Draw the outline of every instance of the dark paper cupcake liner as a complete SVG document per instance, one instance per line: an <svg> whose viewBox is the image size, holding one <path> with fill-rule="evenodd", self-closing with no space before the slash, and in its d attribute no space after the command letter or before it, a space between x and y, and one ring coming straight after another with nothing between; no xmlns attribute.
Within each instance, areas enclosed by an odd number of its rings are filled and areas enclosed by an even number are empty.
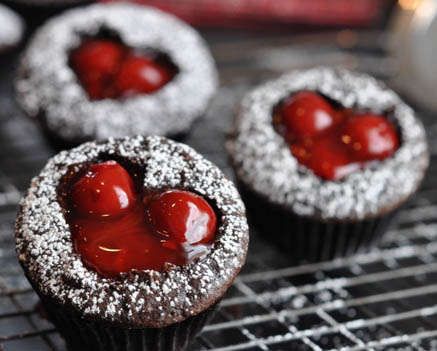
<svg viewBox="0 0 437 351"><path fill-rule="evenodd" d="M272 204L262 197L251 190L246 185L239 183L239 189L247 208L249 222L257 228L259 233L269 241L274 243L289 256L292 263L319 262L352 255L361 252L365 252L378 243L389 226L397 210L392 211L376 217L355 221L325 221L315 218L300 216L280 206Z"/></svg>
<svg viewBox="0 0 437 351"><path fill-rule="evenodd" d="M79 145L87 141L87 138L71 140L68 140L58 136L54 133L48 128L44 117L40 116L36 118L39 121L39 125L43 133L45 138L48 143L54 150L59 151L70 149ZM176 134L170 135L167 137L175 141L182 142L186 139L189 134L189 128ZM194 126L198 121L197 120L193 122Z"/></svg>
<svg viewBox="0 0 437 351"><path fill-rule="evenodd" d="M55 303L42 298L42 303L45 311L49 319L55 326L66 342L68 351L166 351L180 351L185 350L190 343L212 317L215 313L217 304L197 315L189 318L179 323L161 328L153 328L133 329L113 326L97 321L87 320Z"/></svg>

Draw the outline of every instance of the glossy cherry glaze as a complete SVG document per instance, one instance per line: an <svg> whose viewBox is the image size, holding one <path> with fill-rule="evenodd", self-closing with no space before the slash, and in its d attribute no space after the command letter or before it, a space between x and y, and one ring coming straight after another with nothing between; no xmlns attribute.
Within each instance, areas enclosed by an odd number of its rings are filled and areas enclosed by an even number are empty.
<svg viewBox="0 0 437 351"><path fill-rule="evenodd" d="M150 94L158 90L166 84L172 79L172 74L167 68L150 58L131 55L125 59L122 63L115 79L116 90L123 93L123 95L134 95L140 93Z"/></svg>
<svg viewBox="0 0 437 351"><path fill-rule="evenodd" d="M359 116L355 116L349 119L345 126L343 140L349 147L353 155L357 160L361 161L382 160L392 155L394 150L398 149L399 145L399 139L395 128L388 120L379 116L371 114L366 114Z"/></svg>
<svg viewBox="0 0 437 351"><path fill-rule="evenodd" d="M312 137L328 131L334 127L337 123L336 116L334 109L324 98L311 92L303 91L290 97L284 101L281 108L282 122L285 128L287 140L290 140L307 137Z"/></svg>
<svg viewBox="0 0 437 351"><path fill-rule="evenodd" d="M73 185L71 193L71 198L74 211L83 216L94 218L119 216L128 210L135 202L135 189L133 181L128 172L115 161L108 161L91 165L83 176Z"/></svg>
<svg viewBox="0 0 437 351"><path fill-rule="evenodd" d="M107 98L116 98L116 93L111 83L112 80L119 70L120 64L126 54L126 50L121 44L107 40L92 40L82 43L80 47L72 51L70 58L71 65L75 72L79 80L91 99L95 100Z"/></svg>
<svg viewBox="0 0 437 351"><path fill-rule="evenodd" d="M349 109L337 108L321 95L310 91L301 91L284 100L274 111L273 121L277 129L290 146L290 150L299 162L307 167L320 177L326 180L339 180L349 174L365 167L368 162L382 160L393 155L398 148L400 143L398 134L395 127L385 116L372 114L361 114Z"/></svg>
<svg viewBox="0 0 437 351"><path fill-rule="evenodd" d="M183 265L206 253L215 239L217 224L216 214L207 201L198 195L184 190L169 190L144 194L136 191L132 177L120 164L114 161L107 161L87 166L85 171L70 184L67 199L68 212L67 220L70 226L75 249L80 254L85 265L105 277L116 277L121 273L137 270L151 269L161 271L165 269L168 264Z"/></svg>
<svg viewBox="0 0 437 351"><path fill-rule="evenodd" d="M175 74L175 69L172 64L163 59L158 59L157 55L138 54L128 47L115 40L105 39L90 39L85 41L77 48L72 51L70 55L70 64L77 76L80 82L88 94L91 100L97 100L109 98L113 99L127 97L142 94L150 94L155 92L171 81Z"/></svg>
<svg viewBox="0 0 437 351"><path fill-rule="evenodd" d="M216 217L212 208L202 197L186 191L176 190L171 190L154 196L147 204L147 219L154 232L164 239L169 239L181 244L207 244L213 241L217 224Z"/></svg>

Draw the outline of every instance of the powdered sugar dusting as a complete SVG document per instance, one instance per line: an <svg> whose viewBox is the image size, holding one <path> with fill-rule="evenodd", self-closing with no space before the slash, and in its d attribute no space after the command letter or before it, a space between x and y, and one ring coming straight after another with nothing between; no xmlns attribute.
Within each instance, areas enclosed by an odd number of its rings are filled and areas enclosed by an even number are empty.
<svg viewBox="0 0 437 351"><path fill-rule="evenodd" d="M57 136L69 141L115 137L140 134L174 135L186 131L195 118L203 114L217 86L217 75L214 62L203 40L194 29L172 16L152 8L124 3L94 5L69 11L49 21L37 31L23 57L16 85L18 100L29 115L43 118L43 122L51 132ZM145 94L122 100L110 100L90 101L68 64L69 52L80 44L83 35L97 35L102 28L116 32L125 44L136 49L153 49L168 55L179 70L174 79L154 94Z"/></svg>
<svg viewBox="0 0 437 351"><path fill-rule="evenodd" d="M39 176L33 179L30 189L22 202L16 226L17 251L19 259L32 283L43 295L55 298L58 302L72 307L86 316L124 324L131 327L141 327L148 326L159 327L180 321L209 307L222 296L235 277L244 262L248 241L248 228L244 212L244 206L234 185L224 177L220 170L189 147L161 137L134 137L136 138L111 139L105 144L88 143L69 151L61 152L50 160ZM175 187L196 191L216 205L220 216L217 238L210 252L199 260L181 267L171 266L167 272L147 271L129 273L119 280L103 278L93 271L87 269L73 249L70 230L57 200L57 189L60 179L66 174L68 165L95 160L101 154L109 155L113 154L145 167L144 186L148 189Z"/></svg>
<svg viewBox="0 0 437 351"><path fill-rule="evenodd" d="M228 143L228 149L231 155L238 178L245 184L274 203L281 205L300 215L313 215L328 219L363 218L375 215L382 211L395 207L411 195L419 185L429 162L428 150L423 125L415 116L413 111L392 91L379 82L369 76L340 69L321 68L292 72L258 87L245 97L236 120L234 135ZM292 155L285 141L274 129L272 122L272 109L281 100L290 94L302 90L311 90L318 91L346 107L382 113L389 111L389 116L399 128L402 144L393 157L377 162L338 181L324 181L300 164Z"/></svg>

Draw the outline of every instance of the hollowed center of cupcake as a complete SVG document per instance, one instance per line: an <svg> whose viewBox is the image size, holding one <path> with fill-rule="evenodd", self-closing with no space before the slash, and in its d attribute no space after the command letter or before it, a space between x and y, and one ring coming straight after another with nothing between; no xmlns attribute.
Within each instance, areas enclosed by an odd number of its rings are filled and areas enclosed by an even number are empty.
<svg viewBox="0 0 437 351"><path fill-rule="evenodd" d="M67 220L70 226L75 249L80 255L86 266L106 277L114 277L123 272L150 269L161 271L165 269L166 264L183 265L206 253L215 239L217 224L217 217L212 207L203 197L188 191L173 189L157 192L140 193L135 185L134 177L117 162L112 160L86 166L78 175L71 177L66 192Z"/></svg>
<svg viewBox="0 0 437 351"><path fill-rule="evenodd" d="M70 64L91 100L124 98L141 94L150 94L156 92L173 79L178 71L166 55L156 52L148 51L140 52L128 47L116 39L96 38L84 40L79 47L70 52Z"/></svg>
<svg viewBox="0 0 437 351"><path fill-rule="evenodd" d="M319 94L309 91L301 91L289 97L283 101L273 110L273 122L277 130L286 140L294 157L320 177L327 180L338 180L357 170L361 169L373 161L380 161L393 155L399 147L400 141L396 128L387 116L356 111L336 106Z"/></svg>

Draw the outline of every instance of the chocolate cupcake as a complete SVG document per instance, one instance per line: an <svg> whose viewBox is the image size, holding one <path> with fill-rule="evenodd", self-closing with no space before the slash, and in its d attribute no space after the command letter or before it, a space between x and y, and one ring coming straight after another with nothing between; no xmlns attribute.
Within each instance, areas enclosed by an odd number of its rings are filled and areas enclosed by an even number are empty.
<svg viewBox="0 0 437 351"><path fill-rule="evenodd" d="M24 23L20 16L10 9L4 5L0 4L0 54L5 52L16 47L20 42L23 36L24 32Z"/></svg>
<svg viewBox="0 0 437 351"><path fill-rule="evenodd" d="M292 72L258 87L244 98L237 116L234 129L227 145L243 198L248 208L249 217L269 239L277 243L297 262L326 260L351 254L368 248L381 237L396 212L414 193L420 185L429 163L429 156L424 128L411 109L392 91L371 77L341 69L321 68Z"/></svg>
<svg viewBox="0 0 437 351"><path fill-rule="evenodd" d="M203 40L194 29L172 16L152 8L124 3L125 4L94 5L68 11L49 21L38 30L23 56L16 83L17 97L20 104L29 116L38 119L48 134L69 144L73 144L88 140L139 134L143 135L154 134L170 136L186 133L195 119L204 113L217 85L217 74L213 60Z"/></svg>
<svg viewBox="0 0 437 351"><path fill-rule="evenodd" d="M16 223L17 255L28 279L38 294L49 317L66 341L70 350L183 350L204 324L244 264L248 243L248 231L244 206L234 185L224 177L220 170L189 147L161 137L138 137L115 139L100 143L91 142L54 156L34 180L21 203Z"/></svg>

